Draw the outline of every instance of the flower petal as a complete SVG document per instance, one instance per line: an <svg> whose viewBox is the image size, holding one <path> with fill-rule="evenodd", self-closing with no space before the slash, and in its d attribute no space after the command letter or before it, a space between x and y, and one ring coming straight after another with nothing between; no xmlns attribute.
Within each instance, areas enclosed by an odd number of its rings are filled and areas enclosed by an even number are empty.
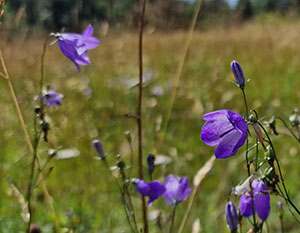
<svg viewBox="0 0 300 233"><path fill-rule="evenodd" d="M258 180L254 180L252 184L253 184L254 192L254 204L255 210L260 218L264 221L267 219L270 213L270 195L263 194L262 192L268 190L266 186L263 182Z"/></svg>
<svg viewBox="0 0 300 233"><path fill-rule="evenodd" d="M150 194L150 189L151 191L150 184L142 180L138 179L136 181L136 185L135 185L137 189L141 194L143 196L149 196Z"/></svg>
<svg viewBox="0 0 300 233"><path fill-rule="evenodd" d="M85 36L92 36L94 31L94 30L92 26L93 25L89 25L83 32L82 35Z"/></svg>
<svg viewBox="0 0 300 233"><path fill-rule="evenodd" d="M236 130L232 130L232 131L228 133L223 137L218 145L215 150L215 154L216 158L227 158L235 154L236 154L238 148L236 148L236 146L240 139L242 135L242 134L240 131Z"/></svg>
<svg viewBox="0 0 300 233"><path fill-rule="evenodd" d="M240 209L244 217L248 217L252 216L253 213L252 208L252 204L251 197L247 196L248 195L243 194L240 199L239 206Z"/></svg>
<svg viewBox="0 0 300 233"><path fill-rule="evenodd" d="M177 191L179 186L178 178L177 177L173 175L169 175L166 179L165 184L166 192L164 193L164 197L169 205L174 205L176 200L177 195Z"/></svg>
<svg viewBox="0 0 300 233"><path fill-rule="evenodd" d="M177 202L181 202L183 201L190 195L191 191L187 177L181 177L179 181L179 187L178 187L176 200Z"/></svg>
<svg viewBox="0 0 300 233"><path fill-rule="evenodd" d="M150 183L150 193L149 198L148 205L151 206L154 200L158 199L161 195L163 195L166 189L164 185L163 183L162 185L162 183L158 181L154 181Z"/></svg>
<svg viewBox="0 0 300 233"><path fill-rule="evenodd" d="M213 146L218 144L221 140L220 136L232 128L234 127L228 119L227 110L221 110L214 112L210 113L203 116L203 119L207 121L202 128L201 133L201 140L206 144L210 146Z"/></svg>

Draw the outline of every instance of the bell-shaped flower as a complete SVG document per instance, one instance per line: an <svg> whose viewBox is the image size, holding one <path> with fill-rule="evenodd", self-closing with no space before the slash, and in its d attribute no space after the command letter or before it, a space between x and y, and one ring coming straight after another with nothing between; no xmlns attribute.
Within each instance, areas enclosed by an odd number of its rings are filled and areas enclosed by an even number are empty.
<svg viewBox="0 0 300 233"><path fill-rule="evenodd" d="M166 179L165 184L166 192L165 190L164 197L169 205L175 205L183 201L188 197L191 192L191 188L190 190L188 179L185 177L181 177L179 180L176 176L172 175L169 175Z"/></svg>
<svg viewBox="0 0 300 233"><path fill-rule="evenodd" d="M151 182L146 182L140 179L136 179L136 184L135 182L136 189L140 192L142 196L148 196L149 198L148 205L151 206L154 200L158 199L161 195L163 195L166 189L164 185L160 182L156 180Z"/></svg>
<svg viewBox="0 0 300 233"><path fill-rule="evenodd" d="M227 224L229 229L232 231L233 231L237 230L239 221L238 220L238 216L235 204L230 201L228 202L227 202L225 210Z"/></svg>
<svg viewBox="0 0 300 233"><path fill-rule="evenodd" d="M256 214L257 213L259 217L260 218L264 221L268 218L270 211L270 195L266 193L268 190L266 186L262 181L255 179L252 183L254 208ZM239 204L239 207L243 215L243 216L248 217L252 216L253 212L252 207L251 190L241 196Z"/></svg>
<svg viewBox="0 0 300 233"><path fill-rule="evenodd" d="M244 119L240 114L233 112L229 110L220 110L213 112L209 113L203 116L203 119L207 121L202 128L201 134L201 138L204 143L210 146L217 146L215 150L215 154L216 158L227 158L236 154L238 149L243 145L247 137L247 133L248 127Z"/></svg>
<svg viewBox="0 0 300 233"><path fill-rule="evenodd" d="M92 36L94 31L92 26L90 24L84 31L82 34L70 33L63 33L57 34L59 46L63 54L73 62L76 66L79 72L80 70L80 65L87 65L91 63L88 55L86 51L94 48L98 46L100 41L96 38Z"/></svg>
<svg viewBox="0 0 300 233"><path fill-rule="evenodd" d="M61 101L63 97L63 95L55 92L56 91L50 90L43 94L42 98L48 108L49 107L55 105L62 105L62 102Z"/></svg>

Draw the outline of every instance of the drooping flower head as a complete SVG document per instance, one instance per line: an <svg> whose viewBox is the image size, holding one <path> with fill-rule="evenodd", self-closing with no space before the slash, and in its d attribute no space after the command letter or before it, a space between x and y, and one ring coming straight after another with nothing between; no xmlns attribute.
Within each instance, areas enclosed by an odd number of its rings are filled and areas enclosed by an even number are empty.
<svg viewBox="0 0 300 233"><path fill-rule="evenodd" d="M245 80L244 76L243 71L240 65L237 61L233 60L231 64L231 68L235 78L237 84L243 89L245 85Z"/></svg>
<svg viewBox="0 0 300 233"><path fill-rule="evenodd" d="M231 231L233 231L237 230L238 226L238 216L235 204L230 201L228 202L227 202L225 210L226 219L228 227Z"/></svg>
<svg viewBox="0 0 300 233"><path fill-rule="evenodd" d="M94 140L93 143L95 149L97 153L100 158L105 159L106 157L105 152L104 154L104 150L102 144L99 140Z"/></svg>
<svg viewBox="0 0 300 233"><path fill-rule="evenodd" d="M190 190L188 179L185 177L181 177L179 180L176 176L172 175L169 175L166 179L165 184L166 192L165 190L164 197L169 205L175 205L183 201L188 197L191 192L191 188Z"/></svg>
<svg viewBox="0 0 300 233"><path fill-rule="evenodd" d="M158 199L161 195L163 195L166 189L164 185L160 182L156 180L151 182L146 182L142 180L138 179L137 179L135 184L136 188L141 194L143 196L148 196L149 198L148 205L151 206L154 200Z"/></svg>
<svg viewBox="0 0 300 233"><path fill-rule="evenodd" d="M50 90L43 94L42 98L48 108L49 107L55 105L62 105L62 102L61 101L63 97L63 95L55 92L56 91Z"/></svg>
<svg viewBox="0 0 300 233"><path fill-rule="evenodd" d="M210 146L218 145L215 150L215 154L216 158L227 158L236 154L238 149L243 145L247 137L247 133L248 127L243 117L237 113L233 112L229 110L220 110L213 112L209 113L203 116L203 118L206 122L202 128L201 135L201 140L206 144Z"/></svg>
<svg viewBox="0 0 300 233"><path fill-rule="evenodd" d="M257 213L260 218L264 221L268 218L270 211L270 195L266 194L267 189L266 185L261 181L256 179L252 182L254 207L255 213ZM248 191L248 192L242 195L240 199L239 206L240 209L243 215L243 216L248 217L252 216L253 213L252 208L251 191Z"/></svg>
<svg viewBox="0 0 300 233"><path fill-rule="evenodd" d="M80 65L87 65L91 63L88 55L86 51L94 48L98 46L99 42L98 38L93 37L93 28L90 24L84 31L82 34L70 33L60 33L56 34L58 38L58 43L61 50L63 54L73 62L76 66L79 72L80 72Z"/></svg>

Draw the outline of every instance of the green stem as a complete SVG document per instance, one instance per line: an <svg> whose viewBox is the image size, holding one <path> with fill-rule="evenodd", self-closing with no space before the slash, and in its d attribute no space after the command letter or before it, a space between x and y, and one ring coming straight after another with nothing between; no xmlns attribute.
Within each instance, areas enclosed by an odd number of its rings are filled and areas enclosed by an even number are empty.
<svg viewBox="0 0 300 233"><path fill-rule="evenodd" d="M275 119L279 119L283 124L285 127L297 141L300 142L300 138L297 137L293 131L289 128L287 124L284 120L284 119L278 116L274 116Z"/></svg>
<svg viewBox="0 0 300 233"><path fill-rule="evenodd" d="M249 113L247 101L246 96L244 89L240 89L242 90L244 102L246 110L246 117L248 121L249 114L248 116Z"/></svg>
<svg viewBox="0 0 300 233"><path fill-rule="evenodd" d="M280 225L281 233L284 233L283 221L282 217L279 217L280 221Z"/></svg>
<svg viewBox="0 0 300 233"><path fill-rule="evenodd" d="M175 220L176 211L177 203L175 203L172 214L172 217L170 229L169 233L172 233L173 231L174 224Z"/></svg>
<svg viewBox="0 0 300 233"><path fill-rule="evenodd" d="M275 149L269 136L266 130L260 122L258 122L258 123L263 130L267 137L270 145L272 148L274 152L275 158L276 163L279 171L280 179L281 180L284 191L285 194L288 202L294 209L297 213L299 216L300 214L300 212L293 202L291 200L285 184L281 169L278 159L275 152Z"/></svg>

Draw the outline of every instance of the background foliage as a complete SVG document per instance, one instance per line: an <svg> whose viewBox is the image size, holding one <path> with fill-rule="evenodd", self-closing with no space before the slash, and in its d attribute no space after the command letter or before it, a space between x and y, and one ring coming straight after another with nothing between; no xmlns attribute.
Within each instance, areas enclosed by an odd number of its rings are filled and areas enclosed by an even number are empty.
<svg viewBox="0 0 300 233"><path fill-rule="evenodd" d="M123 116L128 113L134 113L137 95L135 85L138 80L137 57L137 34L125 30L121 25L132 27L136 24L137 1L71 1L59 1L8 1L2 27L0 43L24 113L27 124L32 133L34 98L38 85L40 56L44 38L28 36L28 31L59 29L64 26L71 29L90 23L98 24L96 33L101 42L98 48L90 52L92 64L78 74L74 65L61 54L57 45L49 47L46 58L46 80L64 95L63 106L49 110L49 121L51 125L49 140L52 148L79 150L80 156L69 159L53 159L49 167L47 183L62 226L75 232L119 232L127 230L117 188L102 163L95 159L96 155L90 142L97 137L101 140L109 157L109 162L114 165L118 154L129 162L130 150L123 133L131 130L134 140L133 145L136 153L136 122ZM250 107L256 109L261 117L276 114L287 118L294 108L299 106L300 67L299 42L299 20L296 14L299 1L241 1L236 9L230 9L223 1L224 7L214 8L215 0L204 3L199 21L199 29L194 35L186 62L167 133L162 148L157 152L157 138L161 131L161 122L166 116L174 77L186 35L185 30L173 30L167 33L152 28L185 28L191 16L193 4L183 3L186 8L180 8L183 21L170 23L167 16L152 19L151 13L163 11L163 6L150 8L163 1L149 1L144 49L146 75L152 78L144 84L144 154L153 153L169 157L172 162L159 168L154 175L155 179L163 179L170 173L188 177L190 182L198 170L213 153L212 149L199 140L203 114L218 109L229 109L243 114L243 103L238 89L232 83L233 79L230 68L230 62L235 59L242 64L246 77L251 79L246 90ZM21 232L24 228L18 199L10 193L12 183L22 192L26 192L30 163L24 141L5 82L0 79L0 183L0 232ZM193 222L200 218L202 232L226 232L224 210L228 191L247 176L242 153L238 154L229 160L217 160L213 169L203 182L187 224L186 232L191 232ZM274 138L288 187L295 203L300 204L299 144L287 136L285 130L279 129L283 134ZM34 221L40 225L45 232L53 232L51 217L41 191L38 186L34 195ZM278 232L279 227L275 207L277 199L272 197L272 211L269 223L272 232ZM298 232L299 228L286 209L284 219L287 232ZM249 4L255 17L251 20L238 25L227 24L226 22L240 22L247 7L238 7ZM172 212L161 198L149 211L160 210L166 217ZM229 15L229 21L221 17L222 27L216 27L218 19L212 9L217 9ZM40 155L42 162L48 159L47 146L42 144ZM108 21L113 26L111 30L104 30L99 24ZM136 200L136 210L139 211L139 195L133 187L132 192ZM176 219L180 220L185 208L184 203L180 206ZM152 232L156 232L155 221L150 221ZM206 26L213 20L216 24L211 27ZM278 11L272 14L261 13L266 11ZM77 23L71 19L77 17Z"/></svg>

